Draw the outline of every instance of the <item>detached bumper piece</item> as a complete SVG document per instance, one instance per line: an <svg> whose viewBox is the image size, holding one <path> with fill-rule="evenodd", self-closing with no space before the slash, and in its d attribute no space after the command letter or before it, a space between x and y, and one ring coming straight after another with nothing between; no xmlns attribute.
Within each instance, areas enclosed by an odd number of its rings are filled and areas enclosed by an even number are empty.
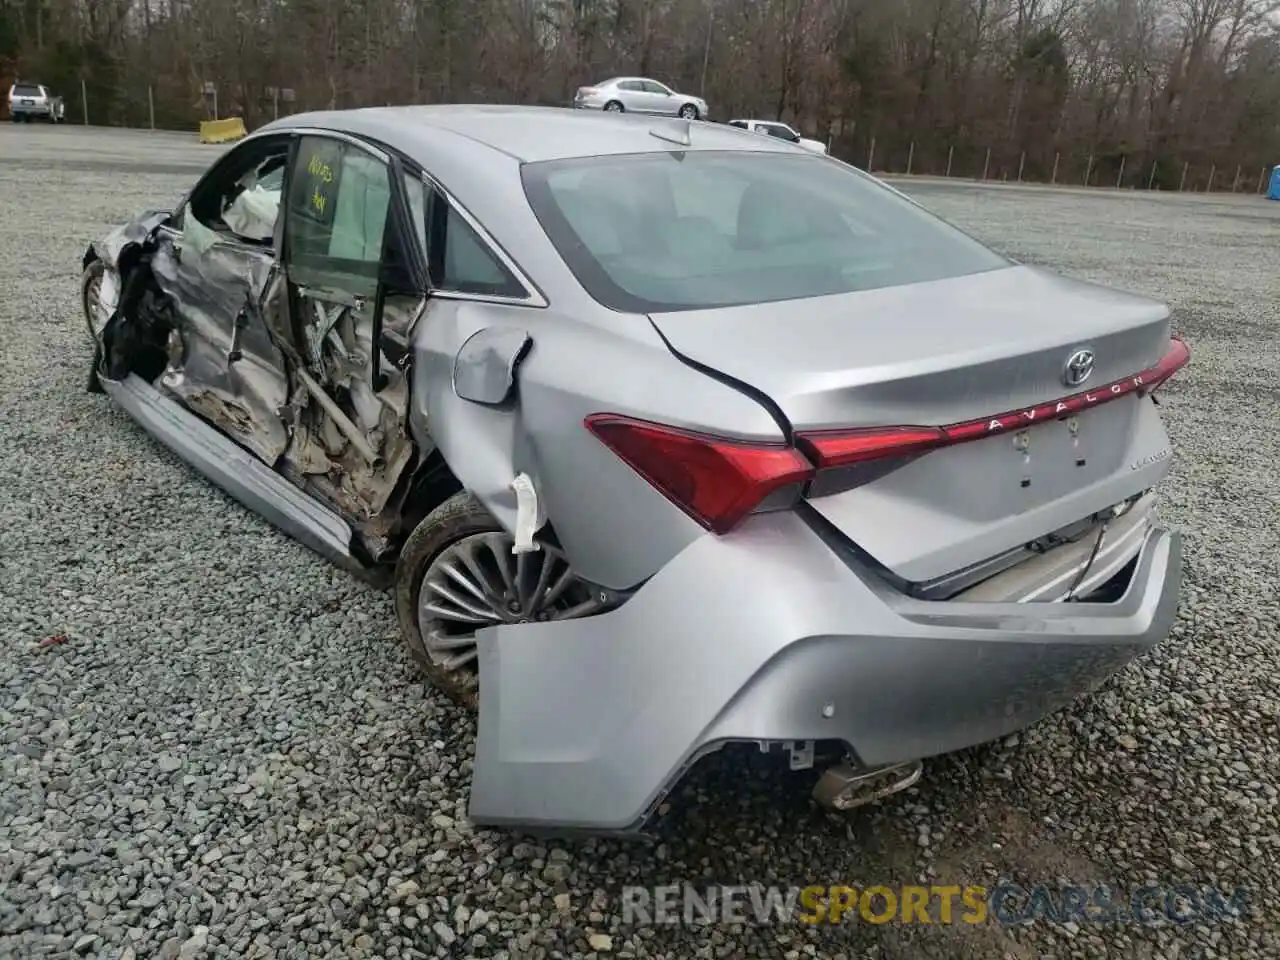
<svg viewBox="0 0 1280 960"><path fill-rule="evenodd" d="M585 620L491 628L478 634L481 702L470 814L477 823L615 832L636 830L694 760L732 741L839 741L846 745L855 771L910 763L1006 736L1073 702L1167 635L1174 618L1182 567L1179 536L1154 527L1145 531L1123 594L1111 603L930 602L904 596L873 574L836 555L796 511L753 516L729 536L708 535L693 543L616 610Z"/></svg>

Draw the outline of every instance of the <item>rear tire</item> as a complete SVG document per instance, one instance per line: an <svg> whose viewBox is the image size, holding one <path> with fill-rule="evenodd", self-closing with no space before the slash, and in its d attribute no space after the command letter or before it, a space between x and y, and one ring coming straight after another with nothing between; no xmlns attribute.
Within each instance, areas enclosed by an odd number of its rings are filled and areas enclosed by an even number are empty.
<svg viewBox="0 0 1280 960"><path fill-rule="evenodd" d="M560 548L544 541L536 551L513 555L514 540L472 494L463 490L433 510L412 532L402 549L395 573L395 597L397 616L410 658L431 683L457 704L472 712L478 710L480 694L477 632L482 629L588 616L603 609L606 600L576 576Z"/></svg>
<svg viewBox="0 0 1280 960"><path fill-rule="evenodd" d="M616 112L620 113L625 112L625 108L621 102L616 100L611 100L605 104L604 109L605 112Z"/></svg>
<svg viewBox="0 0 1280 960"><path fill-rule="evenodd" d="M682 119L691 120L699 120L699 112L696 106L692 104L686 104L679 110L679 115Z"/></svg>
<svg viewBox="0 0 1280 960"><path fill-rule="evenodd" d="M395 575L395 599L397 616L407 651L412 661L434 686L456 703L473 712L478 708L478 684L470 683L456 671L442 670L428 653L418 622L418 608L425 575L430 564L448 545L473 534L501 532L502 528L478 500L466 490L455 495L432 511L412 532L405 543L398 560Z"/></svg>

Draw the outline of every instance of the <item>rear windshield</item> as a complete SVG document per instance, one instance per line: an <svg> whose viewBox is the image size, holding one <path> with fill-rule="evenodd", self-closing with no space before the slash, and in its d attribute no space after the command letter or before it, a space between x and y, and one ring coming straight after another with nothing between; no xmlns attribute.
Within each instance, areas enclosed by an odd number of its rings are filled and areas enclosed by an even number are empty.
<svg viewBox="0 0 1280 960"><path fill-rule="evenodd" d="M956 277L1009 266L1009 261L862 173L824 157L756 152L687 151L607 156L526 164L521 170L530 204L563 259L593 298L612 309L631 312L664 312L815 297Z"/></svg>
<svg viewBox="0 0 1280 960"><path fill-rule="evenodd" d="M23 97L37 97L41 95L40 89L37 85L25 84L15 84L13 88L13 95Z"/></svg>

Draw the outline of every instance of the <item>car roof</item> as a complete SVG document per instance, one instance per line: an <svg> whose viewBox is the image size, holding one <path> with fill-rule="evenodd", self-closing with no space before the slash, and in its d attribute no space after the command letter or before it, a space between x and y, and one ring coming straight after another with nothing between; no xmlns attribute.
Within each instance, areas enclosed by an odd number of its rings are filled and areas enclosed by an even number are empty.
<svg viewBox="0 0 1280 960"><path fill-rule="evenodd" d="M364 137L388 145L432 170L433 159L459 160L480 151L494 151L521 163L584 157L670 151L673 143L653 135L653 131L680 132L688 121L552 107L484 105L432 105L369 108L296 114L265 126L260 133L300 127L315 127ZM722 124L692 122L688 150L736 150L756 152L793 152L792 145L746 136L743 130Z"/></svg>

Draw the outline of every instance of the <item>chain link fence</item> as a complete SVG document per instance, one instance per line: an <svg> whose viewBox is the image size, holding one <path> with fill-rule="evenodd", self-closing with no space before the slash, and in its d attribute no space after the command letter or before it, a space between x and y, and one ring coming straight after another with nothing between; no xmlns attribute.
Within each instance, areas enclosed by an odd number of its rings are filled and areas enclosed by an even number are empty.
<svg viewBox="0 0 1280 960"><path fill-rule="evenodd" d="M1273 167L1201 157L1191 160L1140 153L1071 151L1056 149L1024 150L1016 147L967 143L945 143L935 140L890 140L870 136L833 138L827 142L830 153L876 175L933 177L991 182L1179 192L1223 192L1266 195Z"/></svg>

